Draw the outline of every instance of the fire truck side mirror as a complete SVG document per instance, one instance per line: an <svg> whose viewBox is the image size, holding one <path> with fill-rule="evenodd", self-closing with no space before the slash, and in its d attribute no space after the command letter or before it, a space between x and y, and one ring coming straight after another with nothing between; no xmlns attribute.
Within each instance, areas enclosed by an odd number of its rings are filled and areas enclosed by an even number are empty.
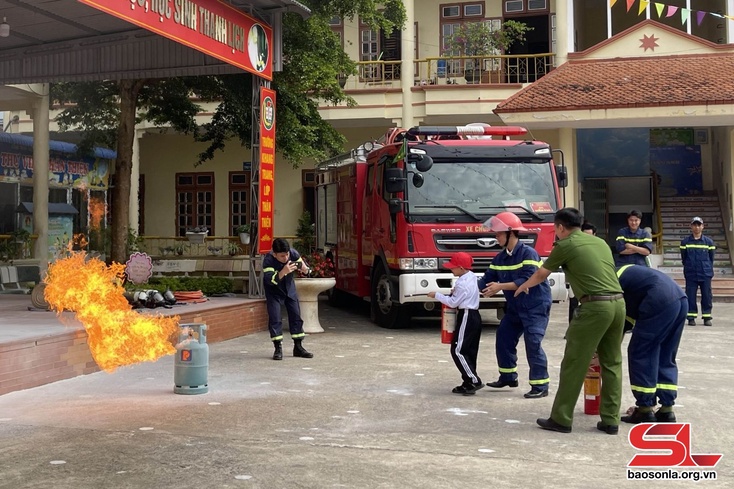
<svg viewBox="0 0 734 489"><path fill-rule="evenodd" d="M560 188L564 188L568 186L568 177L567 170L565 166L555 166L558 185Z"/></svg>
<svg viewBox="0 0 734 489"><path fill-rule="evenodd" d="M425 154L414 153L410 153L407 157L408 163L415 165L415 168L420 172L426 172L430 170L433 164L433 161L431 157Z"/></svg>
<svg viewBox="0 0 734 489"><path fill-rule="evenodd" d="M403 192L405 189L405 183L406 179L403 170L400 168L389 168L385 170L385 190L389 193L394 193Z"/></svg>
<svg viewBox="0 0 734 489"><path fill-rule="evenodd" d="M424 182L424 178L422 174L420 173L414 173L412 179L412 183L415 188L420 188L423 186Z"/></svg>

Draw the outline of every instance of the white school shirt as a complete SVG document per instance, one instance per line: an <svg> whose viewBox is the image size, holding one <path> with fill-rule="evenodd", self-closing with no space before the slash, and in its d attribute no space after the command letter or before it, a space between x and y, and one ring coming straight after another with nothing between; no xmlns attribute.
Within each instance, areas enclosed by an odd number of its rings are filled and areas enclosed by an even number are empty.
<svg viewBox="0 0 734 489"><path fill-rule="evenodd" d="M478 310L479 306L479 291L477 278L473 272L469 271L458 278L454 285L453 291L452 295L448 296L438 292L436 292L435 298L441 303L453 308Z"/></svg>

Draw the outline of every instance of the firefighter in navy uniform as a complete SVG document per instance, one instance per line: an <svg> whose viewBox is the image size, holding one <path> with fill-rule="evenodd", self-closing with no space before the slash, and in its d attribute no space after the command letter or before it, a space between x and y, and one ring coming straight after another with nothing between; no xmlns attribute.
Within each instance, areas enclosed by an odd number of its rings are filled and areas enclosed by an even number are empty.
<svg viewBox="0 0 734 489"><path fill-rule="evenodd" d="M701 303L702 317L705 326L712 326L712 279L714 275L715 244L711 238L703 234L704 225L701 217L693 217L690 225L692 233L681 241L680 250L684 272L686 292L689 303L688 316L688 326L694 326L697 315L697 289L701 289Z"/></svg>
<svg viewBox="0 0 734 489"><path fill-rule="evenodd" d="M303 329L303 321L300 314L299 302L296 291L293 273L298 270L306 274L309 270L308 266L296 250L291 249L287 239L276 238L273 242L272 251L263 258L263 279L268 315L268 327L274 346L273 360L282 360L282 329L281 308L284 303L287 311L289 331L294 342L293 357L312 358L313 354L305 350L302 345L302 341L305 336Z"/></svg>
<svg viewBox="0 0 734 489"><path fill-rule="evenodd" d="M616 250L618 254L615 261L617 267L629 264L635 264L645 266L649 266L647 257L652 253L653 249L652 238L649 232L641 228L642 213L637 210L633 210L628 213L627 220L628 226L620 229L616 238Z"/></svg>
<svg viewBox="0 0 734 489"><path fill-rule="evenodd" d="M676 422L672 407L676 398L678 373L676 357L688 310L688 300L683 290L669 277L658 270L642 266L626 265L616 271L623 291L628 321L634 324L628 348L628 361L631 390L636 399L636 406L633 412L621 417L621 421L634 424L652 422ZM658 400L661 405L657 412L653 412Z"/></svg>
<svg viewBox="0 0 734 489"><path fill-rule="evenodd" d="M500 245L504 248L493 260L489 268L479 282L479 288L487 297L503 291L506 301L506 312L500 323L496 335L496 354L500 375L498 381L487 383L487 386L497 388L518 386L517 363L517 346L520 336L524 337L526 354L530 369L529 378L531 390L524 394L524 398L540 398L548 396L549 376L547 368L547 359L541 344L547 329L552 301L551 290L548 282L544 281L525 294L515 298L514 291L528 279L542 264L536 251L519 241L519 232L527 232L518 216L511 212L502 212L489 219L484 225L496 234Z"/></svg>

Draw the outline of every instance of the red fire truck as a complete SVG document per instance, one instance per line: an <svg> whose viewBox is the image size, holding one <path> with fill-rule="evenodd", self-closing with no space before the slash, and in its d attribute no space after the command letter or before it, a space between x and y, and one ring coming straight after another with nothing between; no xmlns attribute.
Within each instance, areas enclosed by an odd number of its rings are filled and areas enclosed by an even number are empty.
<svg viewBox="0 0 734 489"><path fill-rule="evenodd" d="M518 214L529 232L519 236L522 242L534 247L542 258L549 256L554 240L553 216L562 205L558 188L566 185L566 167L554 165L549 145L539 141L510 138L527 134L526 129L514 126L490 127L485 124L454 127L435 127L421 126L408 129L393 128L375 143L368 142L348 153L320 163L316 170L316 226L317 246L332 255L336 268L335 296L346 293L370 300L373 320L383 328L405 327L412 316L439 309L439 304L426 296L429 291L449 292L453 284L452 274L441 266L457 251L469 252L474 258L473 272L481 276L502 247L483 225L493 215L508 210ZM559 270L549 277L554 301L565 300L567 295L563 273ZM481 300L483 308L503 309L504 299L501 295Z"/></svg>

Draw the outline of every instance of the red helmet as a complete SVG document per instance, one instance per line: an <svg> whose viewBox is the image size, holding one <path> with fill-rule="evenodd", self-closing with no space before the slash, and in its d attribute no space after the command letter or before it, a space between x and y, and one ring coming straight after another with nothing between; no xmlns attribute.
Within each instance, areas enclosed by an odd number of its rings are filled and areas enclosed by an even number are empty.
<svg viewBox="0 0 734 489"><path fill-rule="evenodd" d="M514 231L525 232L529 231L523 226L523 223L517 215L509 211L505 211L498 214L487 220L484 224L490 231L495 232Z"/></svg>

